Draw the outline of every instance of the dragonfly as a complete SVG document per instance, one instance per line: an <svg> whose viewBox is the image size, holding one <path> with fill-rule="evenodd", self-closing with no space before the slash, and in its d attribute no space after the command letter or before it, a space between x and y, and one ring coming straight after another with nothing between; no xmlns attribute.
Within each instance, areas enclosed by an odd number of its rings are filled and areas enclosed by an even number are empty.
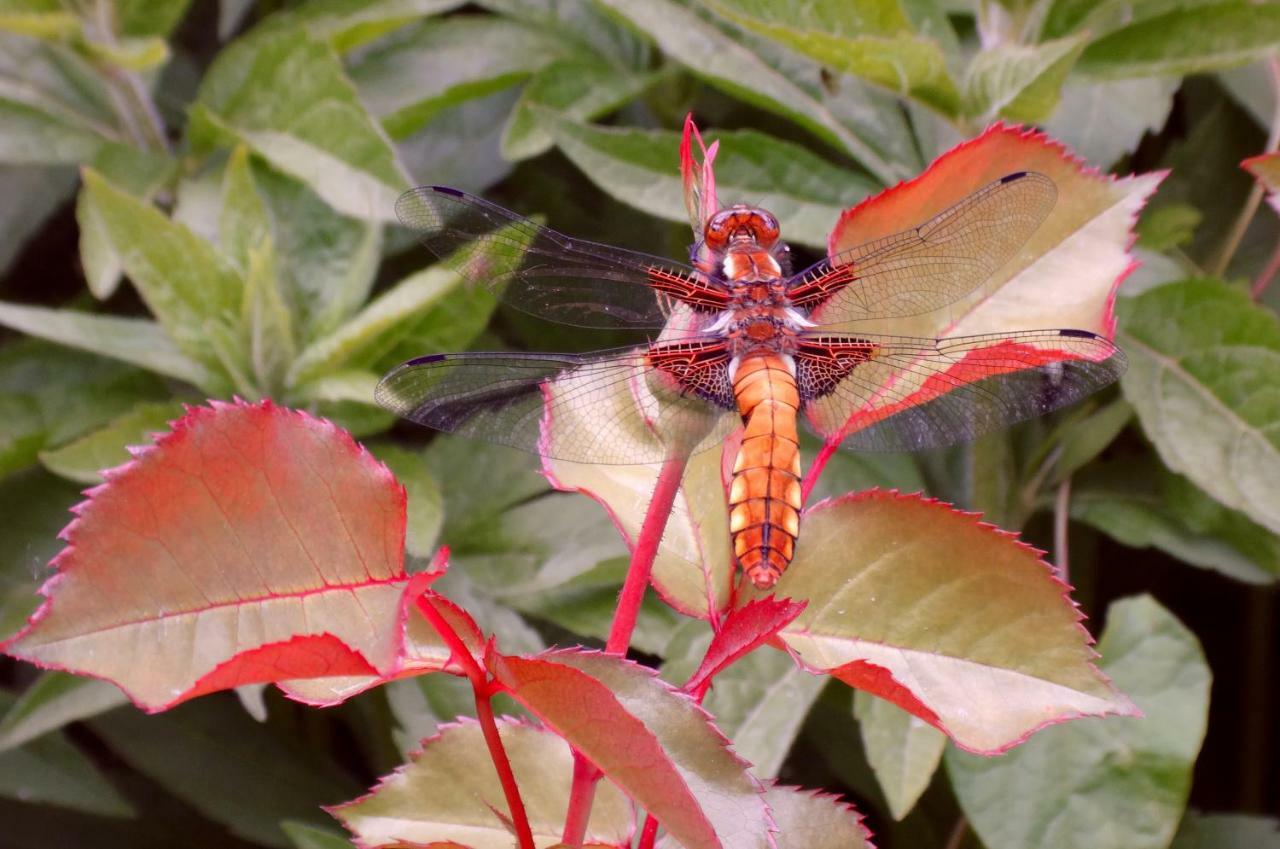
<svg viewBox="0 0 1280 849"><path fill-rule="evenodd" d="M951 446L1071 404L1116 380L1125 368L1125 356L1110 340L1088 331L1068 328L928 338L858 331L874 322L932 313L984 293L984 285L1016 255L1049 215L1058 195L1051 178L1027 171L1007 174L914 228L849 249L795 273L776 218L764 209L739 203L709 216L688 264L567 236L471 194L439 185L407 191L397 202L397 215L437 257L517 310L576 329L626 328L647 333L645 343L582 354L514 352L433 353L408 361L384 376L375 393L378 403L402 417L440 431L520 448L548 458L595 464L654 464L713 448L742 428L728 488L729 527L736 563L758 589L771 589L793 559L802 508L800 422L829 444L862 451L914 451Z"/></svg>

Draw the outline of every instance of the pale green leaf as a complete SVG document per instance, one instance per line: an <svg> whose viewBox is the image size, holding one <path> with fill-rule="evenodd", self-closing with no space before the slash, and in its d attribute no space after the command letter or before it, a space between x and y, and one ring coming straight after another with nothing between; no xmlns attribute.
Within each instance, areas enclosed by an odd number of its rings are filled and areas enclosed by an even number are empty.
<svg viewBox="0 0 1280 849"><path fill-rule="evenodd" d="M150 434L166 431L168 423L182 415L183 407L178 402L160 401L140 404L106 425L56 449L47 450L40 452L40 460L47 469L69 480L87 484L99 483L102 479L99 471L113 468L129 460L127 447L151 443Z"/></svg>
<svg viewBox="0 0 1280 849"><path fill-rule="evenodd" d="M1184 475L1228 507L1239 510L1274 532L1280 532L1280 324L1273 313L1250 302L1246 294L1212 280L1192 280L1160 287L1117 304L1122 328L1118 338L1131 360L1121 387L1167 467Z"/></svg>
<svg viewBox="0 0 1280 849"><path fill-rule="evenodd" d="M547 31L515 21L492 16L465 16L426 22L401 36L377 46L352 67L351 74L363 101L394 139L402 139L422 128L439 111L469 99L481 97L518 83L555 59L573 55L571 45Z"/></svg>
<svg viewBox="0 0 1280 849"><path fill-rule="evenodd" d="M504 128L501 144L502 155L513 161L529 158L544 152L555 143L552 133L541 126L539 108L553 110L575 120L589 120L612 111L638 96L654 80L654 76L619 67L599 57L585 56L557 60L540 69L524 88Z"/></svg>
<svg viewBox="0 0 1280 849"><path fill-rule="evenodd" d="M1070 425L1055 441L1059 452L1055 461L1051 483L1060 483L1073 473L1097 457L1120 433L1133 417L1133 409L1122 399L1117 399L1091 415Z"/></svg>
<svg viewBox="0 0 1280 849"><path fill-rule="evenodd" d="M44 804L107 817L131 817L137 815L132 807L99 772L90 759L59 733L52 733L19 747L0 751L0 797L30 803ZM0 708L8 708L12 698L7 694L0 694Z"/></svg>
<svg viewBox="0 0 1280 849"><path fill-rule="evenodd" d="M70 36L78 32L80 28L80 22L76 15L64 9L59 0L27 0L27 2L14 2L10 1L0 5L0 29L14 34L54 40Z"/></svg>
<svg viewBox="0 0 1280 849"><path fill-rule="evenodd" d="M295 337L292 317L280 291L280 282L275 270L276 263L272 242L268 237L248 251L244 296L241 312L241 326L247 337L247 348L256 386L267 396L278 394L285 387L285 377L296 356Z"/></svg>
<svg viewBox="0 0 1280 849"><path fill-rule="evenodd" d="M408 181L386 136L366 112L331 46L300 29L284 28L237 41L220 54L202 81L197 103L192 107L192 137L198 149L238 138L276 168L304 182L337 211L355 218L389 220L396 198Z"/></svg>
<svg viewBox="0 0 1280 849"><path fill-rule="evenodd" d="M1280 45L1280 6L1245 2L1225 2L1211 5L1174 9L1162 15L1145 19L1113 31L1091 43L1081 56L1078 67L1081 73L1096 77L1111 78L1163 75L1184 75L1236 67L1267 55Z"/></svg>
<svg viewBox="0 0 1280 849"><path fill-rule="evenodd" d="M107 682L57 671L46 671L28 687L8 709L0 720L0 751L14 748L73 722L88 718L128 703L127 697L115 686Z"/></svg>
<svg viewBox="0 0 1280 849"><path fill-rule="evenodd" d="M445 184L478 194L506 177L513 167L503 156L500 145L505 123L520 98L520 89L511 88L477 99L468 100L442 111L420 132L396 143L399 154L415 181L421 184Z"/></svg>
<svg viewBox="0 0 1280 849"><path fill-rule="evenodd" d="M0 634L6 638L21 629L43 599L37 594L42 578L49 577L48 562L64 545L57 534L71 519L70 508L83 499L79 488L41 469L35 468L10 474L0 479L0 514L5 517L6 532L0 535Z"/></svg>
<svg viewBox="0 0 1280 849"><path fill-rule="evenodd" d="M167 36L176 28L186 13L191 0L112 0L118 26L122 34L133 37L156 36Z"/></svg>
<svg viewBox="0 0 1280 849"><path fill-rule="evenodd" d="M233 323L239 310L243 285L238 275L208 243L149 204L117 188L90 169L83 174L88 207L101 224L105 238L121 260L122 268L165 330L184 353L206 364L213 362L204 330L207 323Z"/></svg>
<svg viewBox="0 0 1280 849"><path fill-rule="evenodd" d="M90 64L67 47L0 31L0 162L18 164L79 164L91 160L103 143L122 139L99 74Z"/></svg>
<svg viewBox="0 0 1280 849"><path fill-rule="evenodd" d="M285 820L280 823L281 828L289 839L294 849L351 849L352 844L346 837L334 830L300 822Z"/></svg>
<svg viewBox="0 0 1280 849"><path fill-rule="evenodd" d="M706 0L708 6L723 16L764 37L771 38L830 68L864 78L897 94L911 96L948 115L956 115L960 107L958 91L947 70L945 58L937 42L914 35L899 3L876 0L818 0L796 8L760 0Z"/></svg>
<svg viewBox="0 0 1280 849"><path fill-rule="evenodd" d="M1115 601L1109 609L1107 627L1099 643L1102 669L1139 704L1145 716L1074 722L1047 729L1000 758L978 758L951 749L946 756L947 767L962 808L987 849L1073 849L1080 846L1123 846L1127 849L1164 849L1173 837L1190 789L1192 768L1206 730L1211 674L1194 634L1148 595Z"/></svg>
<svg viewBox="0 0 1280 849"><path fill-rule="evenodd" d="M63 166L0 165L0 274L4 273L27 244L28 239L39 232L46 221L74 191L77 181L74 169Z"/></svg>
<svg viewBox="0 0 1280 849"><path fill-rule="evenodd" d="M777 849L873 849L868 830L861 824L861 817L852 807L835 797L800 788L770 784L763 793L779 832L774 837Z"/></svg>
<svg viewBox="0 0 1280 849"><path fill-rule="evenodd" d="M218 222L218 243L223 253L244 274L250 269L250 252L272 236L265 203L257 190L249 160L248 148L239 144L228 159L222 178L221 207Z"/></svg>
<svg viewBox="0 0 1280 849"><path fill-rule="evenodd" d="M866 755L895 820L901 820L913 809L920 796L928 786L941 760L946 744L946 736L925 722L889 702L858 690L854 695L854 709Z"/></svg>
<svg viewBox="0 0 1280 849"><path fill-rule="evenodd" d="M178 163L169 156L141 150L129 145L110 143L101 147L94 158L92 167L119 188L144 200L150 200L173 175ZM76 215L80 230L80 253L89 289L100 300L104 300L115 292L123 271L120 257L97 207L90 201L88 192L82 192L77 201Z"/></svg>
<svg viewBox="0 0 1280 849"><path fill-rule="evenodd" d="M862 175L836 167L801 147L750 130L706 134L708 145L715 138L722 142L716 161L717 192L721 203L748 202L768 209L780 220L784 240L825 248L827 237L842 211L873 192L877 187ZM655 215L678 222L687 220L677 161L679 134L672 132L582 125L545 112L545 126L552 132L560 148L601 187L620 200Z"/></svg>
<svg viewBox="0 0 1280 849"><path fill-rule="evenodd" d="M1173 105L1173 95L1179 84L1178 78L1149 77L1137 79L1108 81L1068 79L1063 87L1058 107L1042 125L1051 136L1065 143L1089 163L1105 168L1136 149L1144 134L1158 132L1165 124Z"/></svg>
<svg viewBox="0 0 1280 849"><path fill-rule="evenodd" d="M1000 752L1046 724L1084 715L1131 714L1134 706L1097 671L1076 610L1038 553L964 513L918 497L872 491L817 505L805 513L795 560L776 585L777 595L809 602L804 612L779 635L809 668L829 671L852 685L890 698L936 725L969 751Z"/></svg>
<svg viewBox="0 0 1280 849"><path fill-rule="evenodd" d="M449 726L427 742L408 764L381 782L370 795L336 808L333 813L356 837L360 845L372 848L413 843L453 842L475 849L509 849L513 841L506 800L479 725L471 721ZM499 733L514 772L536 843L543 847L560 841L574 771L572 751L564 740L547 730L508 720L499 723ZM599 783L586 830L586 842L619 845L628 838L634 825L631 803L609 782Z"/></svg>
<svg viewBox="0 0 1280 849"><path fill-rule="evenodd" d="M407 333L419 314L444 298L460 284L461 279L457 273L440 265L418 272L403 280L368 304L360 313L328 335L315 341L300 353L289 374L289 384L295 386L343 367L369 365ZM477 292L470 294L478 298L487 296Z"/></svg>
<svg viewBox="0 0 1280 849"><path fill-rule="evenodd" d="M653 38L665 53L689 67L693 72L730 95L794 120L831 144L855 157L878 180L884 184L909 175L911 169L897 164L887 154L891 149L906 158L909 154L898 142L900 135L897 128L884 126L895 117L886 102L878 102L854 77L843 77L833 84L825 82L820 64L800 56L780 54L779 50L722 29L720 25L679 0L653 0L643 3L628 3L621 0L601 0L609 7Z"/></svg>
<svg viewBox="0 0 1280 849"><path fill-rule="evenodd" d="M390 445L374 445L373 449L376 457L386 464L407 492L407 528L405 545L407 553L417 558L429 558L434 554L444 519L444 508L443 497L439 485L431 474L424 459L420 454Z"/></svg>
<svg viewBox="0 0 1280 849"><path fill-rule="evenodd" d="M1035 45L1001 45L980 52L970 64L965 81L965 95L966 109L969 114L986 118L1001 116L1020 121L1034 122L1046 120L1057 107L1064 81L1088 41L1088 35L1077 35Z"/></svg>
<svg viewBox="0 0 1280 849"><path fill-rule="evenodd" d="M338 51L344 53L368 43L404 25L419 21L424 17L440 14L465 4L463 0L311 0L287 12L271 19L272 23L300 24L313 35L328 39Z"/></svg>
<svg viewBox="0 0 1280 849"><path fill-rule="evenodd" d="M406 755L421 749L423 740L439 733L443 727L463 717L474 717L475 711L474 693L469 682L461 676L443 675L423 675L391 681L383 687L388 703L397 727L391 732L399 750Z"/></svg>

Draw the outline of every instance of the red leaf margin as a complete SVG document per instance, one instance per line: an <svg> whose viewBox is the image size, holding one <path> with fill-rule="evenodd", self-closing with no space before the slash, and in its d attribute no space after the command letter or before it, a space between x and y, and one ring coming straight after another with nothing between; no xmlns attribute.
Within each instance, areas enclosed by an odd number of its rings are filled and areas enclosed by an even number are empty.
<svg viewBox="0 0 1280 849"><path fill-rule="evenodd" d="M1019 534L982 520L983 512L962 510L943 500L918 493L903 493L898 490L873 488L824 499L806 507L805 513L839 504L868 500L886 500L913 502L973 521L975 527L1033 556L1073 614L1073 627L1082 635L1090 671L1103 683L1114 690L1122 699L1122 707L1102 714L1143 718L1144 712L1127 697L1114 688L1112 681L1096 664L1101 655L1093 648L1097 641L1084 625L1087 618L1071 594L1073 587L1062 579L1055 567L1043 558L1047 552L1022 540ZM1064 713L1034 726L1008 743L992 750L979 750L961 744L941 721L910 689L897 680L889 669L867 661L855 660L830 670L809 665L789 650L797 665L815 674L830 674L848 685L889 701L933 726L945 734L961 749L980 756L998 756L1025 742L1039 730L1072 720L1094 717L1098 715L1075 712Z"/></svg>
<svg viewBox="0 0 1280 849"><path fill-rule="evenodd" d="M405 632L410 602L447 568L447 551L443 549L431 571L409 576L403 570L407 493L387 467L362 448L347 431L305 412L278 406L268 399L252 405L237 398L230 402L211 400L207 406L186 406L184 415L170 424L170 431L156 436L152 445L130 447L131 460L102 472L104 482L84 491L85 499L70 508L75 517L57 536L68 544L49 563L54 572L39 589L44 600L20 631L0 642L0 652L48 668L105 680L121 688L139 708L152 713L166 710L197 696L243 684L265 682L277 683L290 696L287 682L311 677L370 676L369 687L403 674L420 674L425 668L401 669L405 662ZM381 670L333 633L325 631L262 644L240 651L221 661L167 701L156 703L144 701L107 675L29 658L14 648L53 614L58 587L87 565L78 562L79 546L89 546L81 539L86 519L123 483L150 472L147 465L193 436L196 427L205 426L218 417L233 415L280 417L309 431L322 431L327 444L347 453L376 486L384 487L390 499L383 539L398 550L384 550L394 574L352 587L405 583L396 621L392 662ZM342 589L330 584L316 591Z"/></svg>
<svg viewBox="0 0 1280 849"><path fill-rule="evenodd" d="M808 602L768 597L749 601L745 606L733 609L719 625L699 667L683 688L698 699L710 684L713 677L725 668L757 648L772 640L779 630L794 620L805 608Z"/></svg>

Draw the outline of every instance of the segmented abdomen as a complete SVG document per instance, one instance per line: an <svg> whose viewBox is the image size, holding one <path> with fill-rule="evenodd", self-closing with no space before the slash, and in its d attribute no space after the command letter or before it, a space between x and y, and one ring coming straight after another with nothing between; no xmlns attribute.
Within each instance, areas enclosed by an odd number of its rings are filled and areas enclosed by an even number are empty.
<svg viewBox="0 0 1280 849"><path fill-rule="evenodd" d="M734 465L730 494L730 528L738 561L753 583L762 590L773 586L792 559L799 526L799 512L801 505L800 466L796 419L799 401L795 380L785 361L776 354L746 355L739 363L733 386L737 405L745 423L744 438Z"/></svg>

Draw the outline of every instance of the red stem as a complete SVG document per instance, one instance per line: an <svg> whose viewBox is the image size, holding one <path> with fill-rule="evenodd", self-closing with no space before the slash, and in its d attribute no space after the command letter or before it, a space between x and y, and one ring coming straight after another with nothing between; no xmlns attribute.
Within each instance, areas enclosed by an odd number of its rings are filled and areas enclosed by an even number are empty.
<svg viewBox="0 0 1280 849"><path fill-rule="evenodd" d="M633 548L627 576L622 587L606 645L606 652L625 657L638 617L639 609L650 580L653 564L686 467L686 459L677 457L666 460L660 471L636 542ZM600 772L575 750L574 755L574 774L562 842L571 847L580 847L585 836L596 785L600 777Z"/></svg>
<svg viewBox="0 0 1280 849"><path fill-rule="evenodd" d="M1280 243L1278 243L1267 263L1252 284L1250 292L1251 298L1255 301L1259 300L1272 280L1280 270Z"/></svg>
<svg viewBox="0 0 1280 849"><path fill-rule="evenodd" d="M606 645L606 653L625 655L635 627L641 602L649 583L653 564L682 479L686 464L686 458L678 457L666 460L662 467L633 551L627 576L620 594L611 629Z"/></svg>
<svg viewBox="0 0 1280 849"><path fill-rule="evenodd" d="M659 824L651 814L647 814L643 826L640 840L636 849L653 849Z"/></svg>
<svg viewBox="0 0 1280 849"><path fill-rule="evenodd" d="M838 443L826 442L819 451L804 478L802 484L802 504L807 504L811 493L817 482L826 464L830 458L838 449Z"/></svg>
<svg viewBox="0 0 1280 849"><path fill-rule="evenodd" d="M524 804L494 717L491 702L493 691L487 676L463 640L424 595L417 599L416 605L424 617L444 640L449 647L453 658L461 665L472 686L478 719L492 760L504 792L520 849L536 849Z"/></svg>

